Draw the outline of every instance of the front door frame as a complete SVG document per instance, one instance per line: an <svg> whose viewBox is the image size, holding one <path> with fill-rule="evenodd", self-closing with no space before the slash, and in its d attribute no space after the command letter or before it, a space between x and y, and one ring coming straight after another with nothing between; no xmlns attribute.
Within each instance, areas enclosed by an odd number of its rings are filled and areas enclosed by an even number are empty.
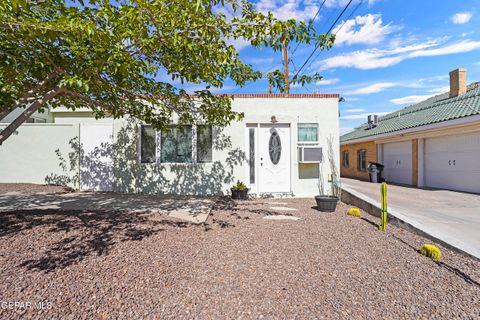
<svg viewBox="0 0 480 320"><path fill-rule="evenodd" d="M245 130L245 151L247 158L245 172L245 184L248 186L250 193L254 193L258 195L268 193L278 193L274 192L264 191L260 190L260 154L259 150L260 142L260 128L269 127L285 127L289 128L289 133L288 137L289 141L289 147L287 151L289 155L288 158L288 176L289 182L288 191L283 193L292 193L292 128L293 130L291 123L246 123ZM252 128L254 129L254 151L255 155L254 162L254 183L250 183L250 138L249 133Z"/></svg>

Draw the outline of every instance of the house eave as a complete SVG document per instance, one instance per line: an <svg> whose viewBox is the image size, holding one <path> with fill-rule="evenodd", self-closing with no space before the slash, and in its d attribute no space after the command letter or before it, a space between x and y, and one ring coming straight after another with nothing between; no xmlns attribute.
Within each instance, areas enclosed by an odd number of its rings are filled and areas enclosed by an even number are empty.
<svg viewBox="0 0 480 320"><path fill-rule="evenodd" d="M444 121L437 123L420 126L387 133L369 136L340 142L340 145L345 145L364 142L381 140L396 137L400 137L407 134L414 134L419 132L446 128L465 125L474 123L480 121L480 114L476 114L478 115L474 115L461 118Z"/></svg>

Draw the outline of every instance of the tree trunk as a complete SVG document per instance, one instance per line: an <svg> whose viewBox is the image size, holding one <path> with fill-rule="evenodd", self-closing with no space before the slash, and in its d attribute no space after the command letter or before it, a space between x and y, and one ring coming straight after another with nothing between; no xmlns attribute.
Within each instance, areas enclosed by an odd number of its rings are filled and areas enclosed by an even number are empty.
<svg viewBox="0 0 480 320"><path fill-rule="evenodd" d="M12 134L16 131L15 130L29 118L30 118L32 114L45 104L48 101L54 98L65 89L61 87L55 87L55 88L46 93L43 97L35 101L24 111L11 123L2 131L0 133L0 145Z"/></svg>

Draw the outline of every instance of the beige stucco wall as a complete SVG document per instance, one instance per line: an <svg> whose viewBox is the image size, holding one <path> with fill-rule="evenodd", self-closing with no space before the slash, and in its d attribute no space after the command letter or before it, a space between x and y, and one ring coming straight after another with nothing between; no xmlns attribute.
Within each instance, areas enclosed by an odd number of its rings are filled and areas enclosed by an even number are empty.
<svg viewBox="0 0 480 320"><path fill-rule="evenodd" d="M71 165L69 155L74 149L72 147L75 143L75 138L78 137L78 125L68 124L24 124L0 146L0 182L21 183L35 183L44 184L48 182L54 184L64 184L74 187L74 180L70 171ZM72 171L78 170L78 165L74 164L75 169ZM0 130L7 126L2 124Z"/></svg>

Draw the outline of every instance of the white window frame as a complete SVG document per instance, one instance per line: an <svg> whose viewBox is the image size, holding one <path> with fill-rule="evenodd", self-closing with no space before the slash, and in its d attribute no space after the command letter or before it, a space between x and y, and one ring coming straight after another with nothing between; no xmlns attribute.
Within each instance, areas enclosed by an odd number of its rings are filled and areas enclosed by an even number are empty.
<svg viewBox="0 0 480 320"><path fill-rule="evenodd" d="M319 143L320 138L319 125L317 122L300 122L302 123L297 123L296 134L297 145L301 146L304 145L318 145ZM315 141L299 141L298 138L298 131L300 127L316 127L317 129L317 140Z"/></svg>
<svg viewBox="0 0 480 320"><path fill-rule="evenodd" d="M215 132L215 128L216 127L212 126L212 160L208 162L197 162L197 125L206 125L202 123L196 124L191 124L192 128L192 147L191 145L192 162L161 162L161 131L155 129L155 140L156 144L155 157L155 162L151 162L149 163L141 161L141 152L142 140L141 131L143 126L150 126L147 124L142 124L138 126L137 135L138 139L137 146L137 160L140 165L153 165L164 164L187 165L200 165L211 164L215 161L214 156ZM176 124L171 124L168 126L176 126Z"/></svg>

